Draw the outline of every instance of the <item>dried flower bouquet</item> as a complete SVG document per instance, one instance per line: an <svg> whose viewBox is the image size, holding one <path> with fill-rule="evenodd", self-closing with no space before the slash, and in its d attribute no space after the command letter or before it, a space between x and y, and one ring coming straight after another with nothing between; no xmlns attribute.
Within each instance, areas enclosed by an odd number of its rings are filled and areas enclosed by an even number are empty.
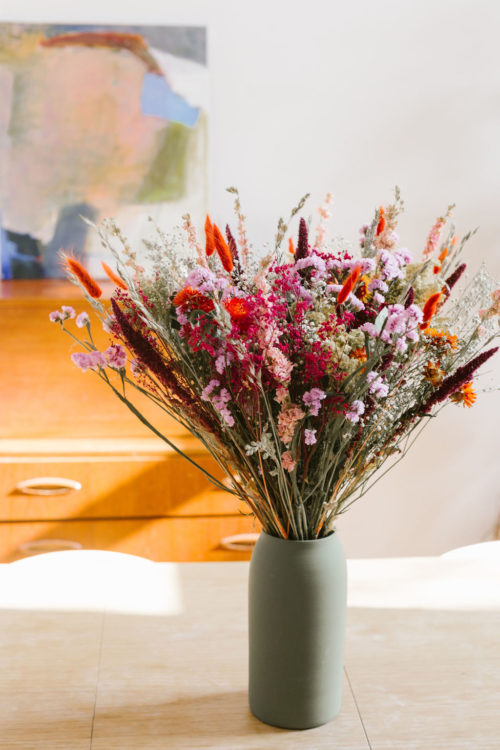
<svg viewBox="0 0 500 750"><path fill-rule="evenodd" d="M356 255L345 244L327 245L326 234L330 195L321 208L314 238L301 217L297 242L286 238L289 226L280 218L274 250L260 258L249 245L237 189L229 188L235 199L237 239L227 225L224 233L207 217L202 245L188 214L181 229L168 236L157 228L154 241L145 241L149 259L148 271L142 267L117 226L110 219L97 228L103 243L114 255L116 270L103 263L103 268L116 286L109 305L100 301L101 288L75 257L63 256L71 279L80 285L112 341L104 352L94 346L89 315L66 306L49 316L82 345L71 357L82 370L92 369L130 410L178 452L182 452L138 411L130 395L135 388L199 439L231 480L229 486L198 466L216 486L241 498L270 535L296 540L321 538L332 532L335 520L405 454L425 425L447 402L471 407L476 399L474 381L477 371L498 349L489 345L499 332L500 292L483 267L455 299L456 286L466 267L460 256L470 233L458 240L448 212L437 220L418 261L400 245L395 226L403 205L397 189L394 203L377 209L371 224L363 226ZM88 335L82 341L67 324L71 318ZM291 219L303 209L305 197L291 213Z"/></svg>

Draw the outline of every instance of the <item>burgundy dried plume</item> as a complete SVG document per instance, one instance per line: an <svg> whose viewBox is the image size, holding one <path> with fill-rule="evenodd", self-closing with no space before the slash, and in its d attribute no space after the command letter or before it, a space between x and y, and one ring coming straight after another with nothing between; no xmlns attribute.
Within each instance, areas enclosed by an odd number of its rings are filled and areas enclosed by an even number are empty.
<svg viewBox="0 0 500 750"><path fill-rule="evenodd" d="M299 225L298 241L297 246L295 253L295 261L304 258L308 255L308 232L306 223L303 217L302 219L301 217Z"/></svg>
<svg viewBox="0 0 500 750"><path fill-rule="evenodd" d="M166 385L167 370L161 357L149 340L133 327L122 310L112 297L111 303L115 317L121 332L127 344L139 360L142 363L159 379L162 384Z"/></svg>
<svg viewBox="0 0 500 750"><path fill-rule="evenodd" d="M445 280L445 284L446 284L449 290L451 290L459 280L466 268L466 263L462 263L462 264L458 266L452 274Z"/></svg>
<svg viewBox="0 0 500 750"><path fill-rule="evenodd" d="M238 260L237 244L228 224L227 224L225 229L228 246L234 260Z"/></svg>
<svg viewBox="0 0 500 750"><path fill-rule="evenodd" d="M381 372L386 370L390 367L393 362L394 358L394 356L393 352L389 352L383 356L380 361L380 364L379 369Z"/></svg>
<svg viewBox="0 0 500 750"><path fill-rule="evenodd" d="M191 393L179 382L179 377L169 365L163 361L162 357L148 339L131 325L126 315L112 297L111 302L114 314L124 340L139 360L143 364L154 374L167 391L181 402L192 420L198 422L209 432L214 432L214 427L204 409L204 404L195 399Z"/></svg>
<svg viewBox="0 0 500 750"><path fill-rule="evenodd" d="M423 408L424 412L428 413L434 405L443 401L458 390L462 386L470 381L475 371L497 352L499 347L494 347L478 355L466 364L458 368L454 374L446 378L435 392L431 396Z"/></svg>
<svg viewBox="0 0 500 750"><path fill-rule="evenodd" d="M406 309L410 307L413 304L415 296L413 287L411 286L409 289L405 298L404 304L404 308Z"/></svg>

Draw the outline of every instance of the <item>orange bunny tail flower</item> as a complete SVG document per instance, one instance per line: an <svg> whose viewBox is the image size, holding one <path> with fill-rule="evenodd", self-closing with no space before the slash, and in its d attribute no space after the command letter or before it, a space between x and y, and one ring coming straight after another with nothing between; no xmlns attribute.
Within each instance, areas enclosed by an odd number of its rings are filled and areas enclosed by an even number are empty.
<svg viewBox="0 0 500 750"><path fill-rule="evenodd" d="M211 256L214 252L216 248L215 246L213 226L209 216L207 214L204 227L205 228L206 242L206 255Z"/></svg>
<svg viewBox="0 0 500 750"><path fill-rule="evenodd" d="M102 297L102 290L94 279L90 275L80 262L73 257L65 256L65 261L67 266L71 272L78 280L82 286L92 298L96 299Z"/></svg>
<svg viewBox="0 0 500 750"><path fill-rule="evenodd" d="M101 261L102 267L105 272L111 281L118 287L124 290L128 290L127 286L121 278L103 261Z"/></svg>
<svg viewBox="0 0 500 750"><path fill-rule="evenodd" d="M356 266L351 272L338 294L337 301L337 305L342 304L347 298L354 288L358 280L360 273L360 266Z"/></svg>
<svg viewBox="0 0 500 750"><path fill-rule="evenodd" d="M291 255L293 255L295 254L295 250L293 240L290 236L288 243L288 248Z"/></svg>
<svg viewBox="0 0 500 750"><path fill-rule="evenodd" d="M423 330L427 328L428 324L434 315L436 311L442 293L438 292L429 296L423 308L423 319L419 326Z"/></svg>
<svg viewBox="0 0 500 750"><path fill-rule="evenodd" d="M385 229L386 225L385 214L384 209L381 205L379 211L379 220L377 226L376 232L376 236L380 235Z"/></svg>
<svg viewBox="0 0 500 750"><path fill-rule="evenodd" d="M213 224L213 237L216 249L222 264L225 270L230 273L234 267L232 254L222 234L216 224Z"/></svg>

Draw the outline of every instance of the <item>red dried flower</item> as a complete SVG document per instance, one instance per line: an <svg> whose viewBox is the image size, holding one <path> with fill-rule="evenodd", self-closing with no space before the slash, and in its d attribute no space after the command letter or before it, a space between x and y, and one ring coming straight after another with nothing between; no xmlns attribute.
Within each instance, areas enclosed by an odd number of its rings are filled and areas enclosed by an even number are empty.
<svg viewBox="0 0 500 750"><path fill-rule="evenodd" d="M201 310L205 312L211 312L215 307L213 302L209 297L190 287L186 287L177 293L173 300L173 304L177 307L183 307L188 310Z"/></svg>
<svg viewBox="0 0 500 750"><path fill-rule="evenodd" d="M249 310L248 305L244 299L240 298L232 298L225 301L224 305L230 316L232 321L237 324L242 325L249 322Z"/></svg>

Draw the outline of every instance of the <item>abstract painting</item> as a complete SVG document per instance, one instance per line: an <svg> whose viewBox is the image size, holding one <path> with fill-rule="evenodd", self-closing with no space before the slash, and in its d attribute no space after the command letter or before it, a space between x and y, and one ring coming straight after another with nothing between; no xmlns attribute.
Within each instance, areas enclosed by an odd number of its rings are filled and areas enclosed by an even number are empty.
<svg viewBox="0 0 500 750"><path fill-rule="evenodd" d="M60 249L72 250L96 276L102 276L100 265L102 249L95 232L83 219L97 223L104 217L114 217L132 244L143 234L149 216L161 226L177 223L184 212L190 211L195 219L201 217L206 207L207 159L208 75L206 61L206 31L204 27L158 26L105 26L1 23L0 28L0 244L1 274L4 279L27 278L54 278L63 276L59 256Z"/></svg>

